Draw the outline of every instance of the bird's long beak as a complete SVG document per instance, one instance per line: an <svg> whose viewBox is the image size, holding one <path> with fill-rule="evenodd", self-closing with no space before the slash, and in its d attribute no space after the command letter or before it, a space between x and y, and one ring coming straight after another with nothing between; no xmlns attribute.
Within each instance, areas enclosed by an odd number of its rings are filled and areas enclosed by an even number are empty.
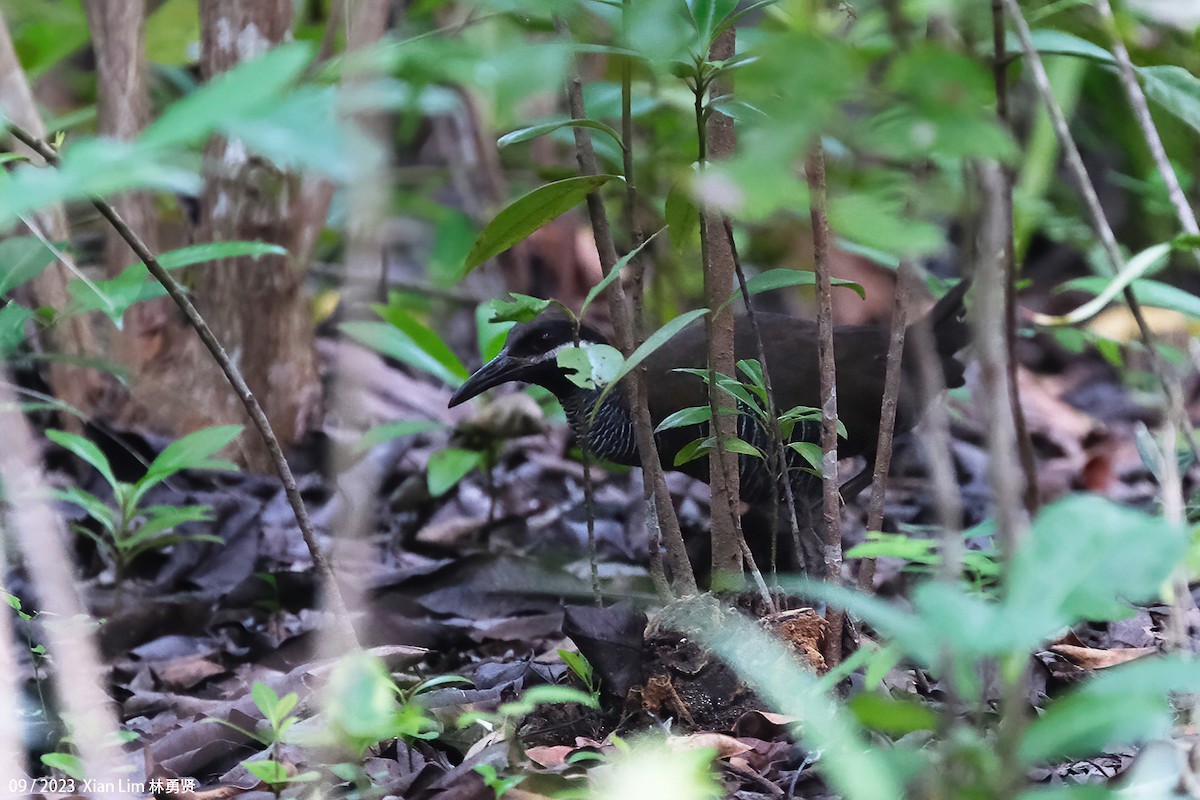
<svg viewBox="0 0 1200 800"><path fill-rule="evenodd" d="M518 373L525 364L509 356L506 350L502 350L497 356L482 366L467 379L456 391L450 400L449 407L454 407L476 396L489 389L517 378Z"/></svg>

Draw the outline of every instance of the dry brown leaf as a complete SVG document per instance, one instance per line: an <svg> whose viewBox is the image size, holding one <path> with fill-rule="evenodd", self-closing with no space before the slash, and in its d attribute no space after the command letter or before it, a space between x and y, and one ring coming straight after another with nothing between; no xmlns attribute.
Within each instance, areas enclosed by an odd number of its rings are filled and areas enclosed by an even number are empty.
<svg viewBox="0 0 1200 800"><path fill-rule="evenodd" d="M685 750L709 748L715 750L717 759L725 759L752 750L752 747L729 735L717 733L699 733L683 736L669 736L666 741L669 747L678 750Z"/></svg>
<svg viewBox="0 0 1200 800"><path fill-rule="evenodd" d="M1102 669L1157 653L1157 647L1102 649L1077 646L1069 644L1056 644L1049 647L1050 651L1062 656L1080 668L1087 670Z"/></svg>
<svg viewBox="0 0 1200 800"><path fill-rule="evenodd" d="M570 755L579 748L566 745L557 745L555 746L538 746L525 749L525 754L530 760L544 767L551 768L562 766Z"/></svg>

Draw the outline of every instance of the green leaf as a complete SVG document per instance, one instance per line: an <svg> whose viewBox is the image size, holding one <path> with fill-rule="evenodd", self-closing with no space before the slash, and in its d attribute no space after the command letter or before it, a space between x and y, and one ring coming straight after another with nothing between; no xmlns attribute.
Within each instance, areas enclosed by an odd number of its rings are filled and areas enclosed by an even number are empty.
<svg viewBox="0 0 1200 800"><path fill-rule="evenodd" d="M763 454L758 448L747 442L737 437L728 437L723 440L723 447L729 452L743 454L759 458L764 458Z"/></svg>
<svg viewBox="0 0 1200 800"><path fill-rule="evenodd" d="M512 247L546 223L579 204L586 196L618 176L610 175L572 177L541 186L512 202L492 219L479 234L467 258L463 272L468 273L485 261Z"/></svg>
<svg viewBox="0 0 1200 800"><path fill-rule="evenodd" d="M580 387L589 389L607 385L619 371L624 359L619 350L609 345L591 343L576 347L565 347L558 351L556 358L557 364L565 369L574 371L567 375L568 379Z"/></svg>
<svg viewBox="0 0 1200 800"><path fill-rule="evenodd" d="M384 354L436 378L453 387L461 386L467 374L455 355L454 361L447 365L429 352L408 333L389 322L366 321L343 322L338 328L342 333Z"/></svg>
<svg viewBox="0 0 1200 800"><path fill-rule="evenodd" d="M592 685L593 671L592 666L586 657L577 652L563 649L558 649L556 652L572 672L590 689Z"/></svg>
<svg viewBox="0 0 1200 800"><path fill-rule="evenodd" d="M427 470L427 482L430 493L435 497L440 497L456 485L464 476L483 463L483 453L475 450L447 447L433 453L428 461Z"/></svg>
<svg viewBox="0 0 1200 800"><path fill-rule="evenodd" d="M617 383L649 356L690 323L708 313L708 309L703 308L686 312L668 322L648 337L625 361L621 368L602 392L595 406L598 410L607 395Z"/></svg>
<svg viewBox="0 0 1200 800"><path fill-rule="evenodd" d="M679 183L672 185L665 200L665 219L669 232L670 239L675 250L679 252L689 243L694 242L699 223L699 211L683 187Z"/></svg>
<svg viewBox="0 0 1200 800"><path fill-rule="evenodd" d="M863 692L855 696L849 703L849 709L863 726L884 732L893 736L901 736L919 730L934 730L937 724L937 715L927 706L914 700L901 700L869 692Z"/></svg>
<svg viewBox="0 0 1200 800"><path fill-rule="evenodd" d="M1138 70L1142 77L1146 95L1194 130L1200 132L1200 80L1181 66L1159 66L1143 67Z"/></svg>
<svg viewBox="0 0 1200 800"><path fill-rule="evenodd" d="M151 463L144 478L140 482L163 478L185 469L198 470L237 470L228 461L211 459L213 455L231 443L244 430L242 425L226 425L206 428L191 433L167 446Z"/></svg>
<svg viewBox="0 0 1200 800"><path fill-rule="evenodd" d="M375 305L371 307L387 322L391 324L404 334L430 359L438 365L440 373L448 373L451 378L447 382L455 386L460 385L470 374L455 353L450 349L436 332L399 307Z"/></svg>
<svg viewBox="0 0 1200 800"><path fill-rule="evenodd" d="M118 482L111 468L107 459L102 452L93 442L79 435L59 430L50 429L46 431L47 438L63 447L98 470L110 486L116 487Z"/></svg>
<svg viewBox="0 0 1200 800"><path fill-rule="evenodd" d="M530 140L565 127L576 127L593 129L609 135L620 148L624 147L619 133L610 126L602 122L590 119L564 119L540 123L513 131L499 138L496 143L500 149L513 144Z"/></svg>
<svg viewBox="0 0 1200 800"><path fill-rule="evenodd" d="M716 437L710 436L698 438L690 442L679 450L676 454L673 460L673 466L678 467L697 459L707 454L715 445Z"/></svg>
<svg viewBox="0 0 1200 800"><path fill-rule="evenodd" d="M86 780L87 772L80 758L72 754L54 752L56 753L47 753L40 756L41 763L50 768L58 770L78 781Z"/></svg>
<svg viewBox="0 0 1200 800"><path fill-rule="evenodd" d="M1119 747L1169 732L1171 723L1168 695L1172 693L1193 693L1200 690L1200 663L1172 656L1149 658L1107 669L1091 678L1082 686L1050 704L1043 715L1033 721L1022 737L1018 755L1027 764L1093 754L1110 747Z"/></svg>
<svg viewBox="0 0 1200 800"><path fill-rule="evenodd" d="M165 506L156 506L144 509L140 513L147 518L132 535L124 537L117 541L118 549L127 549L149 542L159 535L171 531L182 524L209 521L213 519L212 511L208 506L192 505L179 507ZM212 537L217 542L224 542L218 537Z"/></svg>
<svg viewBox="0 0 1200 800"><path fill-rule="evenodd" d="M1172 250L1172 243L1166 242L1149 247L1130 258L1118 274L1109 280L1106 286L1096 297L1067 314L1059 316L1037 315L1035 317L1039 324L1051 326L1079 324L1090 319L1099 313L1126 287L1145 273L1163 263L1169 256Z"/></svg>
<svg viewBox="0 0 1200 800"><path fill-rule="evenodd" d="M278 46L261 56L218 75L205 85L167 107L163 114L143 131L138 143L151 148L163 148L202 141L223 124L242 116L260 113L264 107L274 103L285 90L298 79L311 60L312 48L306 43L297 42Z"/></svg>
<svg viewBox="0 0 1200 800"><path fill-rule="evenodd" d="M214 260L248 257L258 258L270 255L287 257L291 255L287 249L279 245L260 241L225 241L192 245L165 252L157 256L158 263L165 269L174 269ZM136 262L133 266L138 266L142 262Z"/></svg>
<svg viewBox="0 0 1200 800"><path fill-rule="evenodd" d="M491 301L477 305L475 312L476 334L479 354L482 363L486 363L500 353L508 333L516 323L511 321L493 321L493 317L497 314L496 305L499 301Z"/></svg>
<svg viewBox="0 0 1200 800"><path fill-rule="evenodd" d="M512 300L494 300L490 302L493 312L490 321L494 323L521 323L531 321L552 305L553 301L522 294L510 292L509 296Z"/></svg>
<svg viewBox="0 0 1200 800"><path fill-rule="evenodd" d="M1115 59L1109 51L1102 47L1068 32L1054 29L1038 29L1031 32L1031 38L1035 48L1041 54L1068 55L1105 63L1115 63ZM1022 55L1024 51L1018 38L1010 32L1007 36L1006 49L1010 55Z"/></svg>
<svg viewBox="0 0 1200 800"><path fill-rule="evenodd" d="M811 442L801 441L788 443L787 447L797 453L811 466L813 470L820 474L823 468L823 451L820 445Z"/></svg>
<svg viewBox="0 0 1200 800"><path fill-rule="evenodd" d="M1024 640L1033 645L1059 628L1084 620L1101 621L1119 618L1128 612L1128 603L1154 598L1188 548L1185 531L1160 517L1147 515L1093 495L1073 495L1044 508L1010 564L1006 577L1005 616L1015 626L1021 626Z"/></svg>
<svg viewBox="0 0 1200 800"><path fill-rule="evenodd" d="M115 532L117 523L116 516L117 512L110 506L89 492L74 486L68 486L63 488L52 490L52 497L58 500L70 503L82 509L91 517L102 525L110 535Z"/></svg>
<svg viewBox="0 0 1200 800"><path fill-rule="evenodd" d="M271 760L259 760L242 762L242 766L256 778L269 785L277 785L289 783L290 778L287 770L283 765Z"/></svg>
<svg viewBox="0 0 1200 800"><path fill-rule="evenodd" d="M0 296L7 295L14 289L39 275L54 259L53 253L42 241L32 236L15 236L0 240Z"/></svg>
<svg viewBox="0 0 1200 800"><path fill-rule="evenodd" d="M0 307L0 360L7 360L17 349L25 339L25 331L27 322L33 318L33 313L23 306L15 302L10 302Z"/></svg>
<svg viewBox="0 0 1200 800"><path fill-rule="evenodd" d="M642 243L619 259L609 273L589 291L580 309L578 316L583 317L590 305L613 281L618 279L623 268L644 249L664 229L660 229L645 239Z"/></svg>
<svg viewBox="0 0 1200 800"><path fill-rule="evenodd" d="M1143 305L1176 311L1196 319L1200 319L1200 298L1186 291L1170 285L1149 279L1137 279L1129 285L1136 299ZM1094 276L1071 280L1057 288L1056 291L1080 290L1096 295L1102 292L1110 281L1102 277Z"/></svg>
<svg viewBox="0 0 1200 800"><path fill-rule="evenodd" d="M445 424L432 420L403 420L395 422L382 424L374 426L366 431L355 445L355 452L363 452L381 443L397 439L444 428Z"/></svg>
<svg viewBox="0 0 1200 800"><path fill-rule="evenodd" d="M699 36L700 43L706 53L719 25L733 13L738 4L738 0L687 0L687 5Z"/></svg>
<svg viewBox="0 0 1200 800"><path fill-rule="evenodd" d="M712 418L712 410L710 406L704 405L685 408L671 414L660 423L655 429L655 433L659 433L665 430L710 422Z"/></svg>

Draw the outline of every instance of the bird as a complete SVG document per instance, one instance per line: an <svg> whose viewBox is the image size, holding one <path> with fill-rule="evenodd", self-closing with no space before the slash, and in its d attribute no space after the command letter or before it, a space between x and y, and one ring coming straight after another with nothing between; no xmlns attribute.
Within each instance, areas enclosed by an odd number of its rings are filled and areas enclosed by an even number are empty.
<svg viewBox="0 0 1200 800"><path fill-rule="evenodd" d="M567 347L609 344L606 337L590 325L576 323L563 315L544 315L512 327L499 354L475 371L450 397L451 408L508 381L540 385L558 398L577 441L587 437L588 450L604 460L632 467L640 464L629 397L620 383L602 397L603 386L580 386L570 378L574 370L560 365L556 355ZM879 433L890 330L880 325L847 325L834 327L834 342L838 416L847 434L838 444L838 457L866 457L867 466L843 485L843 497L864 487L863 477L869 477ZM921 348L913 333L917 325L928 328L949 389L963 385L965 365L955 357L969 342L964 299L970 283L964 279L943 296L923 318L909 326L902 358L902 378L895 423L896 435L911 430L920 419L924 401L916 368ZM785 314L755 313L779 411L799 406L821 406L817 324ZM697 319L646 358L648 406L655 427L676 411L707 404L707 388L701 377L687 371L706 368L705 326ZM740 455L741 499L758 504L772 496L772 472L762 457ZM665 469L671 469L680 450L707 433L707 422L658 431L656 440ZM800 456L789 449L789 472L794 490L808 498L819 491L820 483ZM743 313L735 317L735 359L756 359L759 351L754 331ZM769 434L746 413L739 415L739 437L769 454ZM790 441L819 442L820 420L811 418L794 426ZM697 458L673 468L708 482L708 458Z"/></svg>

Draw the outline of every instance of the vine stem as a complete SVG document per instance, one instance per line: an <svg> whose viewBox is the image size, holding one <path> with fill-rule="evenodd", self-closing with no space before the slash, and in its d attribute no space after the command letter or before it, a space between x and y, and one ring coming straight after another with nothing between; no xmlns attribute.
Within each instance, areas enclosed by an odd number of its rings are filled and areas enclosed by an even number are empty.
<svg viewBox="0 0 1200 800"><path fill-rule="evenodd" d="M108 221L146 267L148 272L161 284L182 312L226 377L262 439L281 482L313 564L322 580L332 609L339 622L338 628L345 644L357 647L357 639L350 621L350 616L333 571L316 539L315 529L291 469L266 415L241 374L181 286L160 263L138 234L133 231L111 204L97 196L91 201L99 213ZM8 129L16 138L36 152L50 165L56 167L59 162L58 154L49 144L9 120Z"/></svg>

